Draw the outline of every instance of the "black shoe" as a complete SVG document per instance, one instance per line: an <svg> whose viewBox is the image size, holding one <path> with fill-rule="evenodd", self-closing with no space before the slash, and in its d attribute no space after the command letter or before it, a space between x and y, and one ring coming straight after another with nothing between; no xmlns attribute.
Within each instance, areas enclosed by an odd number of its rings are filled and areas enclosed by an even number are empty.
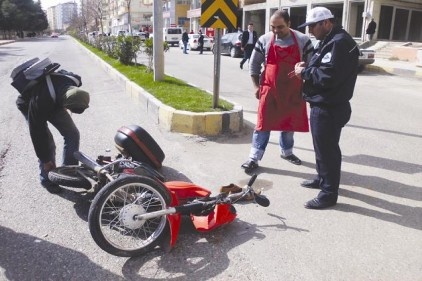
<svg viewBox="0 0 422 281"><path fill-rule="evenodd" d="M243 69L243 65L244 64L240 63L240 69Z"/></svg>
<svg viewBox="0 0 422 281"><path fill-rule="evenodd" d="M241 168L243 168L247 174L248 173L249 173L258 168L258 164L255 162L251 160L246 161L243 165L242 163Z"/></svg>
<svg viewBox="0 0 422 281"><path fill-rule="evenodd" d="M301 165L302 162L301 161L298 157L293 154L287 156L281 155L281 158L286 160L292 163L293 164L297 165Z"/></svg>
<svg viewBox="0 0 422 281"><path fill-rule="evenodd" d="M320 199L316 198L313 199L309 201L304 204L304 207L308 209L322 209L330 207L336 205L336 202L334 201L321 201Z"/></svg>
<svg viewBox="0 0 422 281"><path fill-rule="evenodd" d="M52 182L48 181L44 182L41 183L41 184L49 193L56 194L61 193L63 190L60 186Z"/></svg>
<svg viewBox="0 0 422 281"><path fill-rule="evenodd" d="M308 180L304 181L300 184L302 187L314 189L320 189L320 184L319 180Z"/></svg>

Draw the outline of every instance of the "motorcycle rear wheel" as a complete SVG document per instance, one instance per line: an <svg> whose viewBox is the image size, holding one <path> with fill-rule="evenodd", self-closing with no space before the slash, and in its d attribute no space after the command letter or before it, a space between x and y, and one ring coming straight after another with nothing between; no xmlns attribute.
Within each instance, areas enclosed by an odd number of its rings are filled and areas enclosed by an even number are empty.
<svg viewBox="0 0 422 281"><path fill-rule="evenodd" d="M167 217L163 216L141 221L134 218L137 214L148 213L154 211L158 211L167 208L171 201L171 195L167 188L161 183L151 178L134 175L122 175L122 176L104 186L95 197L91 204L88 217L89 228L93 239L100 248L113 255L125 257L130 257L142 255L150 251L160 244L163 238L166 236L168 227Z"/></svg>
<svg viewBox="0 0 422 281"><path fill-rule="evenodd" d="M55 168L48 173L48 177L50 181L56 184L69 187L74 187L88 189L92 188L91 184L84 176L93 178L96 174L95 172L85 167L76 165L70 165L68 166L64 166Z"/></svg>

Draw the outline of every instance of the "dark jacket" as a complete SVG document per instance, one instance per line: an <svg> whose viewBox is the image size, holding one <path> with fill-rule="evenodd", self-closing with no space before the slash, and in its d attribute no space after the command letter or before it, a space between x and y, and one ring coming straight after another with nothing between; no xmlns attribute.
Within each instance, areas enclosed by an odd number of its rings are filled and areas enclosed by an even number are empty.
<svg viewBox="0 0 422 281"><path fill-rule="evenodd" d="M249 31L247 30L245 31L243 31L242 35L241 44L242 48L246 48L245 47L247 44L249 40ZM256 31L253 31L253 44L251 45L255 46L256 42L257 42L258 38Z"/></svg>
<svg viewBox="0 0 422 281"><path fill-rule="evenodd" d="M189 37L187 32L184 32L182 35L182 42L188 42L189 41Z"/></svg>
<svg viewBox="0 0 422 281"><path fill-rule="evenodd" d="M200 34L198 40L198 44L202 46L203 46L204 42L204 38L203 34Z"/></svg>
<svg viewBox="0 0 422 281"><path fill-rule="evenodd" d="M308 65L302 72L302 77L304 80L304 86L303 91L305 100L311 104L330 105L334 105L346 103L352 98L358 71L358 64L359 48L351 36L339 26L334 26L330 34L316 47L315 52Z"/></svg>
<svg viewBox="0 0 422 281"><path fill-rule="evenodd" d="M370 34L370 35L375 33L376 29L376 25L375 21L371 20L366 30L366 34Z"/></svg>
<svg viewBox="0 0 422 281"><path fill-rule="evenodd" d="M63 99L70 86L77 86L73 80L62 75L51 75L52 81L56 95L56 102L54 102L51 96L45 79L40 80L37 84L18 97L16 103L18 108L26 118L28 122L31 137L37 157L44 163L49 162L53 155L49 155L48 140L49 136L47 122L52 114L56 110L63 110Z"/></svg>

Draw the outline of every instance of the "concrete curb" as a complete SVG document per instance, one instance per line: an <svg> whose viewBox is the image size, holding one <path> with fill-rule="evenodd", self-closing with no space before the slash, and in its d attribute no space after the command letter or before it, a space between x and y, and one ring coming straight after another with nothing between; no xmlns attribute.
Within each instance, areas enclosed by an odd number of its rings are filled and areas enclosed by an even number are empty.
<svg viewBox="0 0 422 281"><path fill-rule="evenodd" d="M401 68L391 67L372 65L366 65L366 70L373 72L380 73L396 75L409 77L422 78L422 69L420 70L414 70Z"/></svg>
<svg viewBox="0 0 422 281"><path fill-rule="evenodd" d="M14 40L0 40L0 45L5 45L6 44L13 43L16 41Z"/></svg>
<svg viewBox="0 0 422 281"><path fill-rule="evenodd" d="M243 107L230 101L234 106L233 110L224 112L213 112L197 113L178 110L164 104L138 85L131 81L92 52L81 45L77 42L90 56L94 58L99 65L117 81L125 83L125 91L133 100L141 106L141 110L147 114L152 120L162 128L168 131L182 133L205 136L217 136L226 133L236 133L241 131L243 127Z"/></svg>

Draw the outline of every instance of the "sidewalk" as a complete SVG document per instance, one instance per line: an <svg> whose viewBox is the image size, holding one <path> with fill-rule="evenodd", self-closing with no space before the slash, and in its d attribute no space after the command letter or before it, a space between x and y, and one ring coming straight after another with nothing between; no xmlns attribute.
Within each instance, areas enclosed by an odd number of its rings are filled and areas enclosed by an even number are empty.
<svg viewBox="0 0 422 281"><path fill-rule="evenodd" d="M422 67L417 66L417 62L411 62L395 60L390 60L386 59L376 58L374 63L366 66L366 70L368 71L382 73L386 73L396 75L409 77L422 78Z"/></svg>

